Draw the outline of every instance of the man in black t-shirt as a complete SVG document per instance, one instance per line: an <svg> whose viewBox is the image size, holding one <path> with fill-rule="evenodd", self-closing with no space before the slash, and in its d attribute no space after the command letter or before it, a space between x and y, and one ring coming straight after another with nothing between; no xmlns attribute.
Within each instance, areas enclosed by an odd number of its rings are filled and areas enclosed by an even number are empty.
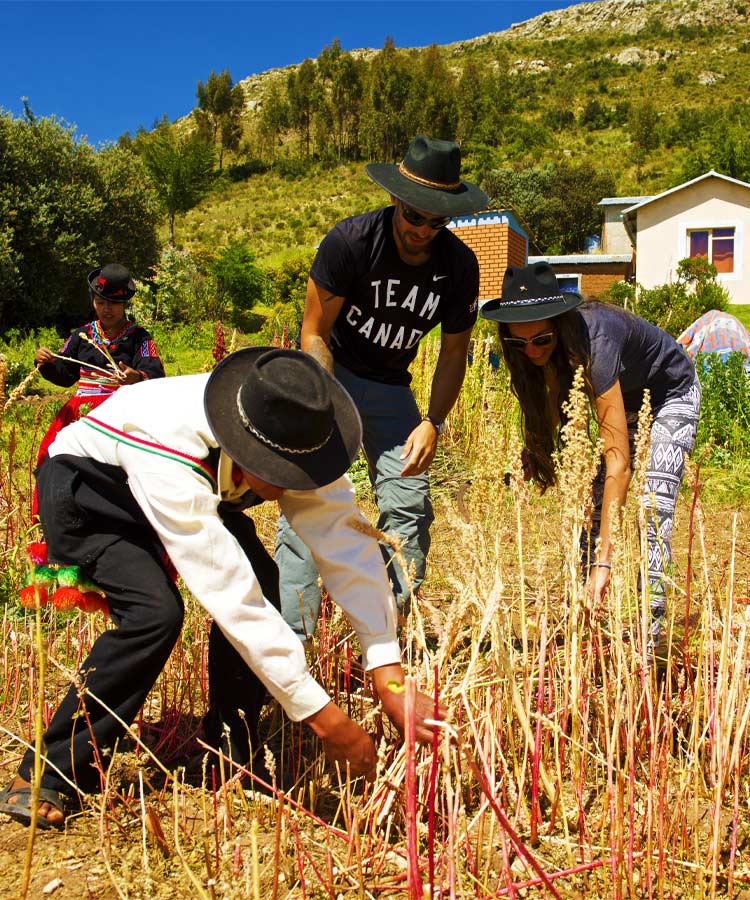
<svg viewBox="0 0 750 900"><path fill-rule="evenodd" d="M477 314L479 271L475 253L445 227L454 216L472 214L486 207L489 198L478 188L460 180L460 150L456 144L419 135L411 143L402 164L369 164L366 173L391 195L392 206L340 221L323 240L310 272L300 346L337 377L352 396L363 420L363 447L380 514L378 528L398 536L409 571L408 576L392 561L389 569L394 593L401 609L424 578L433 515L426 472L434 456L445 419L457 399L465 374L469 339ZM277 534L276 557L282 572L282 615L302 639L313 633L321 603L315 564L283 516ZM420 339L439 324L441 328L440 352L433 377L428 410L422 416L411 392L409 366L417 354ZM387 562L394 551L384 547Z"/></svg>

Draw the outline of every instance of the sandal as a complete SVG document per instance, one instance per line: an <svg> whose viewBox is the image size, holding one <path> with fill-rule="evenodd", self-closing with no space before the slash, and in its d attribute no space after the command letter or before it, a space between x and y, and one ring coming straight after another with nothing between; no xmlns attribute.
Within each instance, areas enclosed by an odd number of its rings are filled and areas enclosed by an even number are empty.
<svg viewBox="0 0 750 900"><path fill-rule="evenodd" d="M13 788L12 784L0 792L0 812L25 825L30 825L32 817L31 804L32 790L31 786L24 786ZM46 802L55 809L64 812L66 796L52 789L40 788L38 802ZM37 825L41 830L64 827L64 819L58 822L49 822L46 817L37 815L36 819ZM13 803L9 802L11 798L15 798Z"/></svg>

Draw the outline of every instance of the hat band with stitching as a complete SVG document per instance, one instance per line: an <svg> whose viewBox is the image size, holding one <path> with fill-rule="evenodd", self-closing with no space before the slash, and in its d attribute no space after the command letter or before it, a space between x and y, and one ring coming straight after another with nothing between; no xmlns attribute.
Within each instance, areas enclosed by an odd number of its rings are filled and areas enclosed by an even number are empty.
<svg viewBox="0 0 750 900"><path fill-rule="evenodd" d="M432 188L445 189L455 189L461 186L461 180L452 183L436 182L418 176L406 169L402 161L399 165L398 169L400 173L410 180Z"/></svg>
<svg viewBox="0 0 750 900"><path fill-rule="evenodd" d="M564 294L535 298L507 299L503 299L499 301L499 305L506 306L514 306L538 304L555 301L560 301L566 299Z"/></svg>
<svg viewBox="0 0 750 900"><path fill-rule="evenodd" d="M320 450L329 440L333 432L333 427L329 432L322 442L314 446L307 448L292 448L286 447L275 442L254 426L247 416L242 405L241 398L242 385L238 390L236 397L238 412L245 428L263 443L275 449L285 453L296 454L308 454Z"/></svg>

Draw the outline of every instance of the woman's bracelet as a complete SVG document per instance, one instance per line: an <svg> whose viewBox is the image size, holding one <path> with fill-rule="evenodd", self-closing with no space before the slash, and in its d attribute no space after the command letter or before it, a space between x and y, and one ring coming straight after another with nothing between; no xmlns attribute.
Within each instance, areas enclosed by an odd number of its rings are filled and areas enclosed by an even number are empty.
<svg viewBox="0 0 750 900"><path fill-rule="evenodd" d="M600 568L611 569L611 563L601 562L596 562L591 564L590 568L596 568L594 567Z"/></svg>

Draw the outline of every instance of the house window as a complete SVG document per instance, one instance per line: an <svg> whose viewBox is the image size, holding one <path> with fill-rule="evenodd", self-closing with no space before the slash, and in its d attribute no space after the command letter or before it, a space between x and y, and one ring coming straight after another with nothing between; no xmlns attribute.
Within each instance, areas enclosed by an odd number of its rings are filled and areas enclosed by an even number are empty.
<svg viewBox="0 0 750 900"><path fill-rule="evenodd" d="M718 273L734 273L734 261L735 227L724 227L719 228L692 230L688 232L689 244L689 254L691 258L703 257L711 261L716 268Z"/></svg>
<svg viewBox="0 0 750 900"><path fill-rule="evenodd" d="M557 276L557 279L560 290L563 293L567 292L580 293L580 274L562 274Z"/></svg>

